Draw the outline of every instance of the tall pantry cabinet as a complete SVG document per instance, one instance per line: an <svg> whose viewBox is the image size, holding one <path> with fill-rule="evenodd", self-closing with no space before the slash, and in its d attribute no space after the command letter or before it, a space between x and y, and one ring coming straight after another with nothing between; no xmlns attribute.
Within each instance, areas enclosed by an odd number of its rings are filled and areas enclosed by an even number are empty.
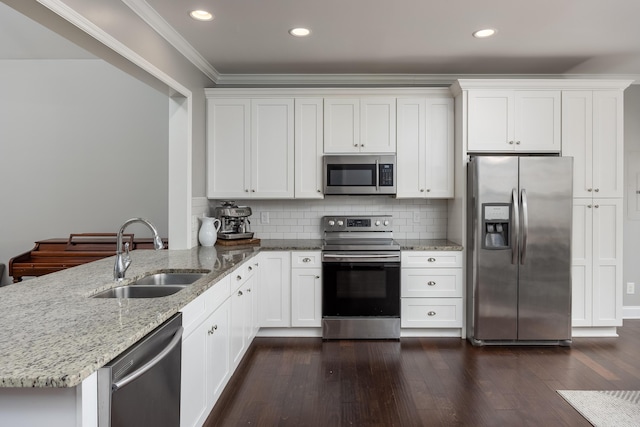
<svg viewBox="0 0 640 427"><path fill-rule="evenodd" d="M623 280L622 276L623 137L623 92L632 82L627 80L563 79L463 79L454 83L451 88L455 101L455 197L448 202L448 235L451 240L466 242L469 225L466 221L467 203L466 174L469 155L521 153L570 156L574 158L573 195L572 266L572 336L616 336L616 328L622 325ZM474 296L466 295L467 302ZM467 281L471 270L467 269Z"/></svg>
<svg viewBox="0 0 640 427"><path fill-rule="evenodd" d="M624 163L623 124L623 88L611 90L563 90L562 95L562 155L574 157L574 200L572 258L572 322L575 336L588 331L588 335L615 335L615 327L622 325L623 273L622 269L623 227L623 167Z"/></svg>

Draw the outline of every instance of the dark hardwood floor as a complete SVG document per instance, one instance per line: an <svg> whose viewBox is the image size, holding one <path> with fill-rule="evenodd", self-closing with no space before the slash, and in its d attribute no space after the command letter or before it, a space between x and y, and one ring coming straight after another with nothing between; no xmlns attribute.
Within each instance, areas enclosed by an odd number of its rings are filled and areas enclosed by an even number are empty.
<svg viewBox="0 0 640 427"><path fill-rule="evenodd" d="M325 341L309 338L256 338L204 426L555 426L589 426L591 425L555 392L560 389L599 390L640 390L640 320L627 320L619 330L620 338L575 338L571 347L474 347L465 340L448 338L404 338L399 341Z"/></svg>

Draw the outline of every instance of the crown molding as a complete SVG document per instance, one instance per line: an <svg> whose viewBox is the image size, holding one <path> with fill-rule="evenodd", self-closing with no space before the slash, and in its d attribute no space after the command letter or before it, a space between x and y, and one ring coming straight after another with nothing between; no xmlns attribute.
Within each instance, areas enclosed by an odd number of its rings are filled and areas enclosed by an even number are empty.
<svg viewBox="0 0 640 427"><path fill-rule="evenodd" d="M219 72L185 39L154 9L144 0L121 0L127 6L142 19L162 37L173 46L184 56L209 78L215 83L219 81L221 76Z"/></svg>
<svg viewBox="0 0 640 427"><path fill-rule="evenodd" d="M509 80L515 81L520 80L572 80L576 79L593 81L608 80L626 80L633 84L640 84L640 75L589 75L567 74L542 75L506 74L220 74L216 87L265 86L283 87L292 86L306 87L313 86L373 86L397 86L408 87L449 86L459 80L464 79L477 81L490 79Z"/></svg>

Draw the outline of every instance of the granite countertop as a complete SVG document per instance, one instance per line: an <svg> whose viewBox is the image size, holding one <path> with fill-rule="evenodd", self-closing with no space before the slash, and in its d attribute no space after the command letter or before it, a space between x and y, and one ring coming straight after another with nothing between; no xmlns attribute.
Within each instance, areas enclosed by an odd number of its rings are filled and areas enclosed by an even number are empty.
<svg viewBox="0 0 640 427"><path fill-rule="evenodd" d="M400 245L402 250L429 251L463 251L463 246L445 239L395 239Z"/></svg>
<svg viewBox="0 0 640 427"><path fill-rule="evenodd" d="M211 270L210 274L177 293L166 297L146 299L90 298L91 295L115 286L113 279L114 256L104 259L0 288L0 387L74 387L168 319L190 302L233 271L238 266L262 251L275 250L321 250L322 240L269 240L263 240L259 246L217 246L210 248L200 247L184 250L137 250L131 252L132 262L123 285L150 273L184 270L198 271ZM443 240L408 240L399 242L405 250L462 250L459 246Z"/></svg>

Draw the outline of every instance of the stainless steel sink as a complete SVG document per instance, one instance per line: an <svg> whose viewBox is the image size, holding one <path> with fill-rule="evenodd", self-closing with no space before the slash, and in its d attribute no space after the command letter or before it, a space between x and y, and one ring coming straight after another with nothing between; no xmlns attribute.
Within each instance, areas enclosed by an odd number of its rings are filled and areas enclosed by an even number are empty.
<svg viewBox="0 0 640 427"><path fill-rule="evenodd" d="M126 285L109 289L92 296L94 298L155 298L167 296L174 294L188 286L189 285Z"/></svg>
<svg viewBox="0 0 640 427"><path fill-rule="evenodd" d="M207 274L208 273L202 273L181 272L177 273L158 273L142 277L131 284L134 285L143 285L147 286L152 285L159 285L163 286L170 285L188 285L193 283Z"/></svg>
<svg viewBox="0 0 640 427"><path fill-rule="evenodd" d="M172 272L170 273L156 273L145 276L127 285L118 286L93 295L92 298L155 298L167 296L174 294L200 279L208 274L208 272Z"/></svg>

